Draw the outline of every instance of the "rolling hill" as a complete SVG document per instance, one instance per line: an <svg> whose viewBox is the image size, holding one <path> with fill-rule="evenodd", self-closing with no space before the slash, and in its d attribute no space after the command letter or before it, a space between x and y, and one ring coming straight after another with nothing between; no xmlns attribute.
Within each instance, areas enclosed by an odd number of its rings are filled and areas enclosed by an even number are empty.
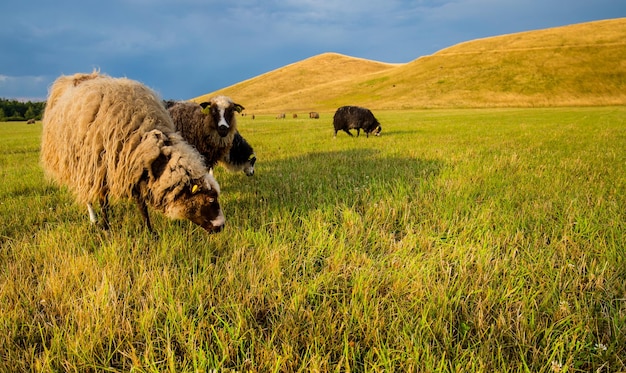
<svg viewBox="0 0 626 373"><path fill-rule="evenodd" d="M422 108L592 106L626 104L626 17L499 36L465 42L444 49L430 56L424 56L405 64L391 64L346 56L334 53L324 53L193 99L198 102L216 94L228 95L244 105L249 113L332 111L339 106L349 104L360 105L379 110L417 109Z"/></svg>

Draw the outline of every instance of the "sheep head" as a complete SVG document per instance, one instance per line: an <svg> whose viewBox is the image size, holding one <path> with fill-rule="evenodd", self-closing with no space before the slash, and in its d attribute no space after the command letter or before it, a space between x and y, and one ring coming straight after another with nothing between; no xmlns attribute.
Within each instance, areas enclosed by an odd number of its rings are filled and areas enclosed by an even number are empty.
<svg viewBox="0 0 626 373"><path fill-rule="evenodd" d="M203 179L197 180L184 188L179 196L171 203L166 206L165 212L166 216L175 219L187 219L198 225L210 233L219 232L223 229L225 223L225 219L218 200L219 191L219 186L214 178L210 174L206 174Z"/></svg>
<svg viewBox="0 0 626 373"><path fill-rule="evenodd" d="M248 176L253 176L254 174L254 166L257 159L254 153L253 153L244 165L243 172Z"/></svg>
<svg viewBox="0 0 626 373"><path fill-rule="evenodd" d="M257 159L252 147L241 135L237 130L233 136L232 145L227 154L225 154L221 160L221 164L226 167L228 171L235 172L243 171L248 176L253 176L255 171L254 169Z"/></svg>
<svg viewBox="0 0 626 373"><path fill-rule="evenodd" d="M227 136L230 131L236 126L235 112L241 113L244 109L244 106L234 103L229 97L223 96L217 96L206 102L200 103L203 113L212 117L213 121L216 125L218 134L222 137Z"/></svg>
<svg viewBox="0 0 626 373"><path fill-rule="evenodd" d="M220 232L226 222L218 200L220 189L219 185L200 160L200 154L182 139L178 133L165 134L159 130L153 130L143 135L141 143L137 148L143 159L136 168L144 170L139 180L145 181L139 183L139 194L154 207L161 210L168 217L174 219L187 219L200 226L209 232Z"/></svg>
<svg viewBox="0 0 626 373"><path fill-rule="evenodd" d="M374 130L372 133L376 136L380 136L381 134L382 128L379 124Z"/></svg>

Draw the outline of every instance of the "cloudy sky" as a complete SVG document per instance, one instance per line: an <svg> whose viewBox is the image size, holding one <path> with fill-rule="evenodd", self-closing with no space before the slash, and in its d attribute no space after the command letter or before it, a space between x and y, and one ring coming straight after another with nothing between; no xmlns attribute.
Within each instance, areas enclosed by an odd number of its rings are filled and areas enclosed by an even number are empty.
<svg viewBox="0 0 626 373"><path fill-rule="evenodd" d="M391 63L404 63L464 41L486 37L604 19L626 17L626 0L229 0L109 0L105 1L79 0L7 0L0 3L0 97L25 100L44 100L49 86L57 76L96 69L113 76L125 76L145 83L167 99L189 99L324 52L336 52L351 56Z"/></svg>

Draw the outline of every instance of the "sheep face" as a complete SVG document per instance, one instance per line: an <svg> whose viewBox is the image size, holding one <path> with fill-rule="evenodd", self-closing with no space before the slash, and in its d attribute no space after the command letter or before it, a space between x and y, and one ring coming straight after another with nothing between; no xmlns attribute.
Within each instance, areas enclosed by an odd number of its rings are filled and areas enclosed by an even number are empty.
<svg viewBox="0 0 626 373"><path fill-rule="evenodd" d="M165 215L174 219L187 219L198 225L210 233L219 232L223 229L225 222L225 218L218 201L219 186L215 183L212 187L208 180L193 185L185 189L179 197L166 207Z"/></svg>
<svg viewBox="0 0 626 373"><path fill-rule="evenodd" d="M228 135L236 120L235 117L235 112L241 113L244 108L240 105L235 103L229 98L225 96L218 96L213 98L208 102L204 102L200 104L203 113L212 117L212 121L216 124L218 133L222 138Z"/></svg>
<svg viewBox="0 0 626 373"><path fill-rule="evenodd" d="M380 136L381 134L382 128L379 124L372 132L375 136Z"/></svg>
<svg viewBox="0 0 626 373"><path fill-rule="evenodd" d="M243 171L247 176L253 176L254 174L254 166L256 161L256 157L253 153L250 157L250 159L244 164Z"/></svg>

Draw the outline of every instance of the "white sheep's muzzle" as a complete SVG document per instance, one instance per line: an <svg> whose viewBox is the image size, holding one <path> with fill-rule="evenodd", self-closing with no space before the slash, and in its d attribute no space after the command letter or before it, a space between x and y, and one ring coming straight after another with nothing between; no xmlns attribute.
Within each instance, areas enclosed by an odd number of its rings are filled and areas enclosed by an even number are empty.
<svg viewBox="0 0 626 373"><path fill-rule="evenodd" d="M222 210L220 208L219 213L219 214L215 219L211 221L211 225L216 229L212 230L218 232L222 230L225 224L225 217Z"/></svg>
<svg viewBox="0 0 626 373"><path fill-rule="evenodd" d="M225 110L224 108L220 108L219 113L219 120L217 125L217 129L218 133L221 137L225 137L229 132L230 128L230 124L228 122L225 118Z"/></svg>

